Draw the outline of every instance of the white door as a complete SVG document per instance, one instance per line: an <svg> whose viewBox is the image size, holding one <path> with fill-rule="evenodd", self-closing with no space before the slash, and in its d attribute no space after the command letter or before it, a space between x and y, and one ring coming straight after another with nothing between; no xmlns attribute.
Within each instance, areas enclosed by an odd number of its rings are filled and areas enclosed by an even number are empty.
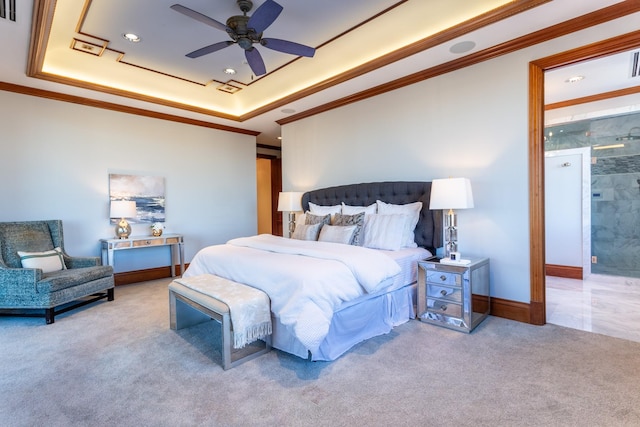
<svg viewBox="0 0 640 427"><path fill-rule="evenodd" d="M583 275L590 274L590 148L585 148L554 151L545 153L545 219L546 263L563 266L583 267Z"/></svg>

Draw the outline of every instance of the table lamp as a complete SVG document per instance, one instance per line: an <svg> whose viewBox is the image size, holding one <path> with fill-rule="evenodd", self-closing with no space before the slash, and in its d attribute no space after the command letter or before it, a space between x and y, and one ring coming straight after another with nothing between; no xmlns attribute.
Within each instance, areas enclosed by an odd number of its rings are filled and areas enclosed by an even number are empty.
<svg viewBox="0 0 640 427"><path fill-rule="evenodd" d="M432 181L430 202L430 209L433 210L439 209L448 211L445 216L445 258L450 259L452 253L457 253L457 218L454 209L466 209L474 207L473 197L471 187L470 180L466 178L448 178L446 179L435 179Z"/></svg>
<svg viewBox="0 0 640 427"><path fill-rule="evenodd" d="M281 212L289 212L289 236L290 238L295 229L295 212L302 211L301 199L303 192L279 192L278 206L277 210Z"/></svg>
<svg viewBox="0 0 640 427"><path fill-rule="evenodd" d="M117 200L111 201L110 208L110 218L117 219L119 218L115 228L116 237L120 239L127 239L131 233L131 227L125 218L135 218L137 215L135 201Z"/></svg>

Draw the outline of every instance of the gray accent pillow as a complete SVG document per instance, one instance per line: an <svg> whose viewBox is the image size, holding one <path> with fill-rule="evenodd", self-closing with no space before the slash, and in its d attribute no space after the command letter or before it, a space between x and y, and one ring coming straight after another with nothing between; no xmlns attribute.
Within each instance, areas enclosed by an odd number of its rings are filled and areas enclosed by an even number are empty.
<svg viewBox="0 0 640 427"><path fill-rule="evenodd" d="M357 226L344 226L326 225L322 227L322 228L318 237L318 241L337 243L348 244L352 241L354 232Z"/></svg>
<svg viewBox="0 0 640 427"><path fill-rule="evenodd" d="M295 228L294 232L291 237L292 239L305 240L310 240L314 241L318 240L320 230L323 225L322 223L319 223L311 225L304 225L298 224Z"/></svg>
<svg viewBox="0 0 640 427"><path fill-rule="evenodd" d="M307 225L322 224L330 224L331 220L331 214L321 215L315 215L309 212L307 212L305 216L305 224Z"/></svg>
<svg viewBox="0 0 640 427"><path fill-rule="evenodd" d="M351 245L362 246L363 244L363 235L362 230L364 225L365 213L366 212L362 212L354 215L350 215L336 214L335 216L333 225L340 226L356 226L355 232L354 232L350 243Z"/></svg>

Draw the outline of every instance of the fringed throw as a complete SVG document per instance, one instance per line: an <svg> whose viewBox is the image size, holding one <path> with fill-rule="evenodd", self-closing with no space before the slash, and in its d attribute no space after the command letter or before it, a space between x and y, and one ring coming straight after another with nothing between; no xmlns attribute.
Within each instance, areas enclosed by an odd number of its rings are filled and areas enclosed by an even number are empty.
<svg viewBox="0 0 640 427"><path fill-rule="evenodd" d="M229 308L233 332L234 348L239 349L251 343L272 333L272 328L270 306L270 300L267 294L258 289L210 274L204 274L185 278L176 279L176 282L203 294L210 296L226 304Z"/></svg>

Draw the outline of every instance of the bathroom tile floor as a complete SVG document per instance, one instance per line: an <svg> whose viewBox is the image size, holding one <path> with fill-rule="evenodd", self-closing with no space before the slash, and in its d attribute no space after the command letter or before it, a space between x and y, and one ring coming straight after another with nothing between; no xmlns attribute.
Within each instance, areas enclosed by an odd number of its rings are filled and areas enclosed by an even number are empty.
<svg viewBox="0 0 640 427"><path fill-rule="evenodd" d="M546 281L546 309L547 323L554 324L567 327L640 342L640 279L614 276L592 274L584 280L571 279L547 276Z"/></svg>

